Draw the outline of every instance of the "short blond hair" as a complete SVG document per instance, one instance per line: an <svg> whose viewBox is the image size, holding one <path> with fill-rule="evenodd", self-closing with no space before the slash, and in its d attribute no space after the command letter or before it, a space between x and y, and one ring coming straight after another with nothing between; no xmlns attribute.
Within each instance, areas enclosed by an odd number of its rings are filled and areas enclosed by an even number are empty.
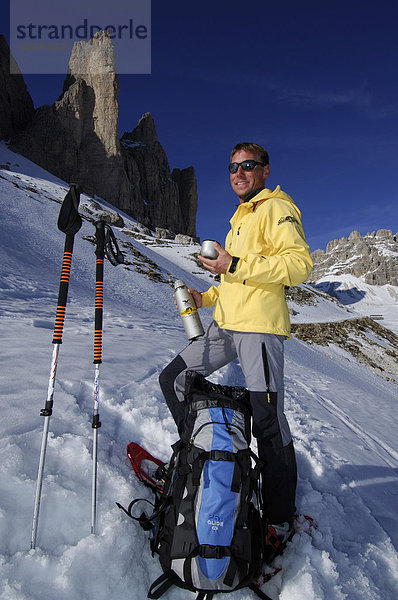
<svg viewBox="0 0 398 600"><path fill-rule="evenodd" d="M242 143L238 143L232 150L230 159L232 162L232 157L238 152L242 150L256 154L257 154L259 161L265 164L265 165L269 165L269 157L268 153L265 148L255 143L249 142L244 142Z"/></svg>

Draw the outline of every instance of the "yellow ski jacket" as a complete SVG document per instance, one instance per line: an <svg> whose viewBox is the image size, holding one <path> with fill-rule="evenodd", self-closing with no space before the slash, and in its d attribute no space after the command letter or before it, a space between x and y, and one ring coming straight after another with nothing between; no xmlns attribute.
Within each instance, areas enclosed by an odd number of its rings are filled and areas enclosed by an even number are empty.
<svg viewBox="0 0 398 600"><path fill-rule="evenodd" d="M202 294L202 306L214 306L213 318L221 328L245 332L258 332L280 334L290 338L290 320L284 292L285 286L295 286L307 279L313 266L309 247L305 241L305 237L301 222L301 214L291 197L277 186L275 190L263 189L252 199L239 205L231 220L231 229L226 237L225 248L234 257L227 273L221 276L221 285L211 287Z"/></svg>

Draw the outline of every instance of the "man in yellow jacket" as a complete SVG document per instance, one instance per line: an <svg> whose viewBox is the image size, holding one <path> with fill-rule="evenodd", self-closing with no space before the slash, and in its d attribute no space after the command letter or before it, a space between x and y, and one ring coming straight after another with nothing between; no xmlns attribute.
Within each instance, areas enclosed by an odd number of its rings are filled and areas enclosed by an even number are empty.
<svg viewBox="0 0 398 600"><path fill-rule="evenodd" d="M253 143L240 143L232 150L229 168L231 186L241 202L231 220L231 229L226 237L225 248L215 242L218 257L214 260L199 257L205 267L213 273L221 275L221 283L202 293L190 289L198 308L214 306L213 321L205 335L191 343L162 371L159 381L167 403L179 428L183 423L185 371L189 369L197 371L206 376L238 357L250 394L253 416L253 434L257 439L258 453L263 462L263 493L266 533L266 561L270 562L281 552L292 535L297 473L294 449L289 427L284 412L283 341L290 336L290 320L284 292L285 286L294 286L307 279L313 266L301 223L301 214L291 197L278 187L273 191L264 187L270 171L268 152L262 147Z"/></svg>

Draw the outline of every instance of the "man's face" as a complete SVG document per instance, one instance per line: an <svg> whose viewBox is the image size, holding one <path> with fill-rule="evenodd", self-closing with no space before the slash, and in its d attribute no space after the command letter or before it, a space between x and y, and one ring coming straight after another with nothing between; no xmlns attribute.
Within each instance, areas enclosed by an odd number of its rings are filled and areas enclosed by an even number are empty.
<svg viewBox="0 0 398 600"><path fill-rule="evenodd" d="M250 193L256 189L264 187L265 181L269 174L269 165L264 166L258 165L251 171L244 171L240 165L236 173L230 174L230 180L232 188L239 198L241 203L245 201L245 199ZM260 160L257 154L244 150L240 150L232 156L231 162L235 162L240 163L246 160L253 160L258 161Z"/></svg>

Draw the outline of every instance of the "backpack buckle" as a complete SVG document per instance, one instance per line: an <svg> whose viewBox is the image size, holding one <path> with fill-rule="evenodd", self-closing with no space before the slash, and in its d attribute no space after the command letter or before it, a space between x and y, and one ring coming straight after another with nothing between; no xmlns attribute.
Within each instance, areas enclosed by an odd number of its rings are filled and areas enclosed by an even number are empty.
<svg viewBox="0 0 398 600"><path fill-rule="evenodd" d="M214 558L219 559L223 558L225 555L225 548L222 546L216 546L205 544L199 546L199 550L198 554L201 558L210 559Z"/></svg>

